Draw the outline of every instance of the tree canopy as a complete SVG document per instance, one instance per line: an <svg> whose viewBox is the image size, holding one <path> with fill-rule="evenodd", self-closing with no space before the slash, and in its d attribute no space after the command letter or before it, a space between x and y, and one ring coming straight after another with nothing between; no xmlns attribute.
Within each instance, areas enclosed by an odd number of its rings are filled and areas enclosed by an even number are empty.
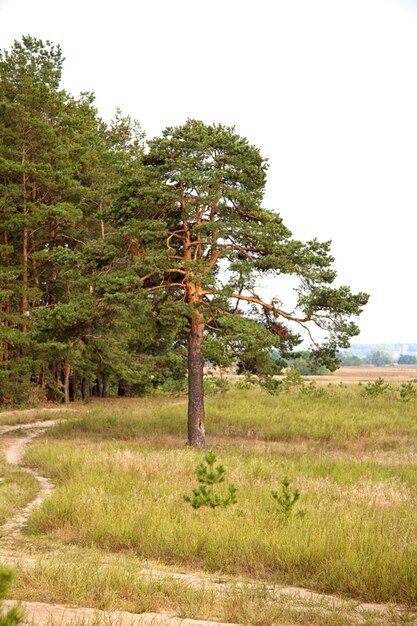
<svg viewBox="0 0 417 626"><path fill-rule="evenodd" d="M401 354L398 359L398 364L403 365L413 365L417 364L417 358L415 355L405 354Z"/></svg>
<svg viewBox="0 0 417 626"><path fill-rule="evenodd" d="M75 98L60 88L63 59L60 47L28 36L0 55L0 402L17 402L16 382L26 400L34 389L50 399L69 401L78 397L80 382L82 397L111 390L138 392L188 372L188 437L190 445L204 446L203 371L205 360L266 376L276 374L299 341L302 330L312 342L312 367L336 368L338 347L346 348L358 329L350 317L358 315L369 298L364 293L352 294L348 286L334 286L336 277L329 241L300 241L294 238L277 213L262 206L268 165L258 150L231 127L194 120L164 130L161 136L146 142L138 123L118 112L109 126L99 118L91 93ZM297 306L286 307L281 293L267 300L261 286L276 277L297 278ZM327 338L321 345L315 338L314 328Z"/></svg>
<svg viewBox="0 0 417 626"><path fill-rule="evenodd" d="M375 349L368 352L366 358L366 362L373 365L379 366L393 364L393 358L390 352L379 349Z"/></svg>
<svg viewBox="0 0 417 626"><path fill-rule="evenodd" d="M348 347L350 338L359 332L349 316L358 315L368 298L364 293L353 295L348 287L331 287L336 277L329 242L309 241L305 243L294 239L279 215L262 207L267 165L258 150L232 128L189 119L184 126L166 129L161 136L150 141L143 160L143 168L139 175L128 176L122 185L119 197L111 211L112 222L124 232L134 258L133 263L144 288L149 297L159 292L179 305L178 315L184 314L188 320L189 443L199 446L204 444L204 406L202 389L204 353L214 361L229 362L234 358L243 369L250 368L258 373L278 371L270 351L274 346L284 355L299 342L299 336L288 323L294 323L307 331L313 341L312 325L327 332L327 342L323 345L314 344L314 357L317 362L335 369L337 347ZM292 275L299 279L296 312L286 310L278 297L267 301L259 295L257 286L262 277Z"/></svg>
<svg viewBox="0 0 417 626"><path fill-rule="evenodd" d="M127 162L139 159L143 151L143 135L136 122L117 113L113 122L108 126L98 117L92 94L84 93L77 100L60 88L63 59L59 46L30 37L25 37L0 55L0 373L0 403L28 402L34 391L43 399L68 401L77 397L79 380L85 397L89 392L105 394L106 379L116 372L121 382L137 384L144 378L143 367L130 345L132 328L116 299L101 298L107 278L100 271L114 252L107 242L103 213L114 200L113 188ZM118 277L114 274L105 286L106 293L113 290ZM111 337L124 326L123 340L115 344Z"/></svg>

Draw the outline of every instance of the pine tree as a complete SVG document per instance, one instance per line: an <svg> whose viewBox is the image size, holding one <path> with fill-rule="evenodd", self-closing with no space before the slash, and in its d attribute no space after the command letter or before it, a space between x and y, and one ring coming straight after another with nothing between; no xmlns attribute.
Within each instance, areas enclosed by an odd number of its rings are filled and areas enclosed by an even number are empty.
<svg viewBox="0 0 417 626"><path fill-rule="evenodd" d="M244 365L271 372L276 367L270 357L272 345L278 347L284 353L300 340L289 323L304 327L311 334L310 325L327 330L328 340L324 346L315 345L315 358L334 370L337 346L347 346L350 337L358 333L358 327L348 317L359 314L368 297L363 293L353 295L348 287L332 288L337 273L331 268L330 242L309 241L305 243L295 240L278 215L261 207L268 165L257 150L231 128L218 125L209 126L191 119L184 126L166 129L161 137L153 139L145 156L143 170L135 173L126 180L112 214L113 223L125 233L127 242L136 242L126 248L132 255L132 265L149 297L158 299L157 293L169 293L178 306L177 315L185 315L188 323L188 440L191 446L202 447L205 441L203 380L204 344L213 357L226 359L233 355ZM297 312L287 311L276 297L268 303L257 293L256 286L262 276L295 275L299 280Z"/></svg>
<svg viewBox="0 0 417 626"><path fill-rule="evenodd" d="M138 124L118 113L110 128L97 115L92 94L84 93L77 100L59 88L63 59L59 46L30 37L23 37L22 42L15 42L10 52L4 51L0 57L0 361L0 402L24 400L31 384L38 384L50 399L73 399L78 396L77 379L86 386L97 385L97 378L104 379L101 353L97 346L106 344L103 334L116 314L114 305L112 312L95 291L102 281L101 268L112 255L112 245L107 243L103 213L113 201L113 189L126 162L141 154L143 137ZM101 394L106 382L100 379Z"/></svg>
<svg viewBox="0 0 417 626"><path fill-rule="evenodd" d="M59 220L70 221L78 217L61 195L64 186L61 147L58 137L58 121L63 102L63 93L58 90L62 66L62 55L60 49L30 37L24 37L20 43L16 41L10 53L5 52L0 55L0 175L2 263L1 303L2 307L2 377L9 382L6 398L17 382L22 390L34 366L30 350L32 341L30 333L33 326L32 307L42 294L40 269L37 264L35 255L43 228Z"/></svg>

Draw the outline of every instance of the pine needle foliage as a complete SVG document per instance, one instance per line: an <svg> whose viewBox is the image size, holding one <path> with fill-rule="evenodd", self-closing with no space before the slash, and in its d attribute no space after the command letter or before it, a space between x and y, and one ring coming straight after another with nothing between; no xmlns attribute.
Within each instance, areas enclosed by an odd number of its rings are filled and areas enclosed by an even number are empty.
<svg viewBox="0 0 417 626"><path fill-rule="evenodd" d="M300 491L297 489L291 489L291 480L286 476L282 479L280 491L272 491L271 494L275 501L276 505L276 512L283 515L288 518L293 514L294 508L300 497ZM301 509L295 514L299 517L303 517L306 513L306 509Z"/></svg>
<svg viewBox="0 0 417 626"><path fill-rule="evenodd" d="M193 508L197 509L203 506L207 506L213 509L220 507L225 508L230 505L237 503L236 488L233 484L229 484L227 488L228 495L224 497L215 491L215 485L224 483L226 474L224 466L220 464L216 466L217 457L213 451L209 451L204 457L205 464L201 463L196 468L197 479L200 484L198 488L193 489L193 496L183 495L184 501L190 503Z"/></svg>
<svg viewBox="0 0 417 626"><path fill-rule="evenodd" d="M0 626L16 626L24 622L25 614L21 607L14 607L5 614L0 614ZM8 589L11 583L14 574L14 570L8 567L0 566L0 604L5 598Z"/></svg>
<svg viewBox="0 0 417 626"><path fill-rule="evenodd" d="M401 399L406 402L410 401L412 398L416 398L417 394L417 390L415 386L412 382L408 382L402 384L399 389L399 394Z"/></svg>
<svg viewBox="0 0 417 626"><path fill-rule="evenodd" d="M382 377L378 377L375 381L371 381L367 383L364 387L364 397L376 397L381 395L389 391L391 387L388 383L386 383Z"/></svg>

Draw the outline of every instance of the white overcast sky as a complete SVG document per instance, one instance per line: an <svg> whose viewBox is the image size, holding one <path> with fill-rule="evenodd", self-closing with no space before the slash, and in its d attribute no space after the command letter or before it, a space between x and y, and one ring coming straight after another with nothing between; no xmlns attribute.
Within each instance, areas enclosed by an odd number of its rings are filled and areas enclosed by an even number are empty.
<svg viewBox="0 0 417 626"><path fill-rule="evenodd" d="M117 0L0 0L0 48L8 48L25 33L61 44L66 59L63 86L76 96L81 91L94 91L99 112L108 121L118 106L140 121L149 139L168 125L182 124L189 117L232 125L258 147L270 163L265 206L279 212L296 238L331 239L340 283L370 293L371 299L359 321L362 332L355 342L417 342L417 0Z"/></svg>

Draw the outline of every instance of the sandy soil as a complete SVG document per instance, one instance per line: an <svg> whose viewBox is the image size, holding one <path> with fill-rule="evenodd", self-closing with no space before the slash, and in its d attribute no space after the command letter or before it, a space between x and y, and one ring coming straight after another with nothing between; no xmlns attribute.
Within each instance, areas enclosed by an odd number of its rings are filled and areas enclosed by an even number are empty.
<svg viewBox="0 0 417 626"><path fill-rule="evenodd" d="M26 623L38 626L44 626L74 624L75 621L81 621L85 624L105 624L109 626L240 626L236 624L226 624L218 622L178 618L173 616L154 613L133 614L128 612L118 611L105 612L89 608L81 608L67 607L62 605L33 602L25 602L20 604L26 612ZM8 610L17 604L13 601L5 601L4 608Z"/></svg>
<svg viewBox="0 0 417 626"><path fill-rule="evenodd" d="M5 535L2 540L3 544L10 543L14 535L19 532L24 526L32 510L40 505L47 496L52 492L53 486L51 481L47 478L22 465L22 461L26 447L47 428L52 426L59 422L59 420L52 420L49 422L35 422L31 424L20 425L18 430L31 431L26 436L13 439L9 442L5 450L5 458L7 463L13 465L18 465L24 471L34 476L39 484L39 492L35 499L14 517L7 521L3 528L3 532ZM16 426L10 427L2 427L1 432L6 434L17 430Z"/></svg>

